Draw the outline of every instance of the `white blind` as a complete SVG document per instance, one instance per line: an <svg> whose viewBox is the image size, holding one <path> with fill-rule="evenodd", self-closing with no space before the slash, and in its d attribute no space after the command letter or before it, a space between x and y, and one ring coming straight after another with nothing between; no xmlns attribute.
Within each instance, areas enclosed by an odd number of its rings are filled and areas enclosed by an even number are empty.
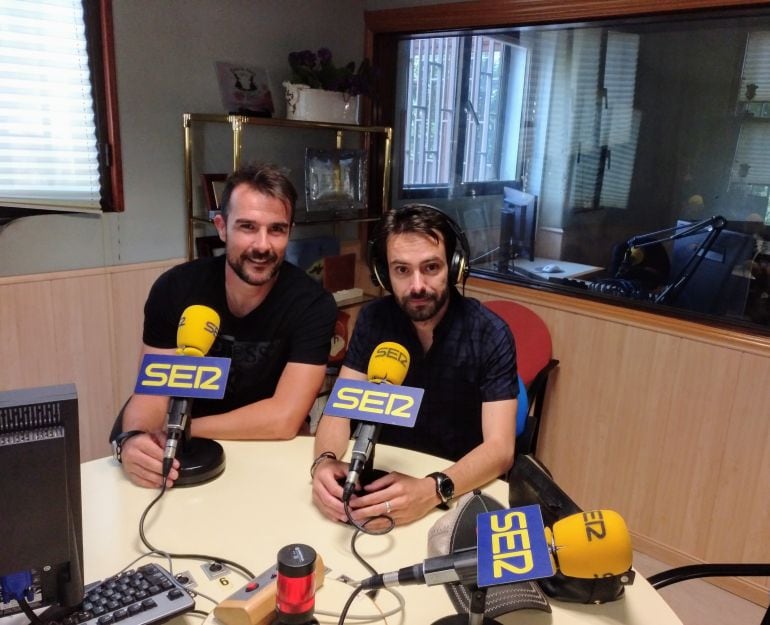
<svg viewBox="0 0 770 625"><path fill-rule="evenodd" d="M735 171L740 172L734 180L747 184L770 185L770 124L759 122L742 124L737 146L735 160Z"/></svg>
<svg viewBox="0 0 770 625"><path fill-rule="evenodd" d="M741 80L741 86L739 100L744 101L752 100L759 101L770 101L770 32L763 31L749 33ZM749 95L748 85L755 85L751 88L754 93Z"/></svg>
<svg viewBox="0 0 770 625"><path fill-rule="evenodd" d="M95 125L82 4L80 0L0 0L0 206L45 209L93 211L100 209L100 189Z"/></svg>

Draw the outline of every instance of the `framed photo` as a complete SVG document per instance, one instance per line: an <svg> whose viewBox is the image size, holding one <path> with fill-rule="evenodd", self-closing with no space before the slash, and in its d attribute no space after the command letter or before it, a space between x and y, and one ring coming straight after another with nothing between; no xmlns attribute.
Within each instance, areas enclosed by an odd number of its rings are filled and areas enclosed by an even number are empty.
<svg viewBox="0 0 770 625"><path fill-rule="evenodd" d="M220 202L225 183L228 174L201 174L203 185L203 189L208 219L213 219L215 215L220 214Z"/></svg>
<svg viewBox="0 0 770 625"><path fill-rule="evenodd" d="M307 148L305 159L305 185L306 207L309 212L329 212L335 215L354 214L358 211L365 210L367 206L367 151L355 149L321 149Z"/></svg>
<svg viewBox="0 0 770 625"><path fill-rule="evenodd" d="M223 105L227 113L241 115L261 117L271 117L274 109L268 74L265 68L246 64L223 62L215 62L216 71Z"/></svg>
<svg viewBox="0 0 770 625"><path fill-rule="evenodd" d="M204 257L219 256L225 254L225 243L216 235L211 235L207 236L202 236L195 239L196 252L198 257Z"/></svg>

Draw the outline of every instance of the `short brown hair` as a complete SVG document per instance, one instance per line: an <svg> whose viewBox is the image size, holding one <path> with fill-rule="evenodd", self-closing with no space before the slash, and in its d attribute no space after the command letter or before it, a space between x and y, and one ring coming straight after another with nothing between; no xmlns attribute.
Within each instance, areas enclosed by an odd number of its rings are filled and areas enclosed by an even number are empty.
<svg viewBox="0 0 770 625"><path fill-rule="evenodd" d="M251 163L238 169L229 175L226 181L221 200L221 210L222 216L226 221L229 208L230 198L234 189L241 184L246 184L252 189L262 194L280 200L289 206L289 222L293 224L297 198L297 191L287 176L286 169L272 164L264 163Z"/></svg>

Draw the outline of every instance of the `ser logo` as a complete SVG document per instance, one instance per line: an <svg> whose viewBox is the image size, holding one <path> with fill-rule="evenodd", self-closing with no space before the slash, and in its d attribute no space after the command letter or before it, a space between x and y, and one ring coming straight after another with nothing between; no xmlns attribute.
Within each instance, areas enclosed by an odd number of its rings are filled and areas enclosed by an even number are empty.
<svg viewBox="0 0 770 625"><path fill-rule="evenodd" d="M371 382L347 379L338 379L333 388L324 411L333 416L410 427L414 427L424 390L411 387L379 384Z"/></svg>
<svg viewBox="0 0 770 625"><path fill-rule="evenodd" d="M397 361L398 363L406 368L409 364L409 360L407 354L401 349L397 349L390 347L380 347L375 351L374 358L389 358Z"/></svg>
<svg viewBox="0 0 770 625"><path fill-rule="evenodd" d="M205 321L203 325L203 330L215 336L216 337L219 331L219 327L214 323L210 321ZM178 326L180 328L186 325L186 317L184 314L180 319Z"/></svg>
<svg viewBox="0 0 770 625"><path fill-rule="evenodd" d="M224 396L230 363L230 359L225 358L197 357L175 355L145 354L135 388L135 393L199 398L220 399Z"/></svg>
<svg viewBox="0 0 770 625"><path fill-rule="evenodd" d="M545 539L544 528L540 507L536 505L482 514L477 517L478 551L478 586L486 586L527 580L553 575L553 570L549 550Z"/></svg>

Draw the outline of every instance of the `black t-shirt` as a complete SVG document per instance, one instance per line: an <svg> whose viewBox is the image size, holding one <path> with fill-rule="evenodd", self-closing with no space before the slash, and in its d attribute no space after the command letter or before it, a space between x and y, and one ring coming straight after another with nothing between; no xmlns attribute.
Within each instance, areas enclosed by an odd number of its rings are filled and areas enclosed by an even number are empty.
<svg viewBox="0 0 770 625"><path fill-rule="evenodd" d="M447 312L434 330L434 341L428 352L424 353L413 325L392 296L379 299L367 305L360 313L349 345L344 364L357 371L366 373L369 359L376 346L383 341L392 341L404 346L410 355L410 365L403 385L421 388L425 391L414 428L383 425L379 442L424 452L456 461L482 442L481 403L517 398L518 392L515 343L509 327L504 321L475 299L463 297L453 288Z"/></svg>
<svg viewBox="0 0 770 625"><path fill-rule="evenodd" d="M208 355L232 358L225 396L222 400L194 400L192 412L193 416L225 412L272 396L285 366L289 362L309 364L324 364L328 361L331 341L337 310L333 297L302 270L287 262L282 264L275 284L263 302L253 311L241 318L232 315L227 306L225 290L225 256L198 259L175 267L162 274L152 287L145 306L144 343L156 348L175 348L178 323L185 308L195 304L209 306L220 314L220 331Z"/></svg>

